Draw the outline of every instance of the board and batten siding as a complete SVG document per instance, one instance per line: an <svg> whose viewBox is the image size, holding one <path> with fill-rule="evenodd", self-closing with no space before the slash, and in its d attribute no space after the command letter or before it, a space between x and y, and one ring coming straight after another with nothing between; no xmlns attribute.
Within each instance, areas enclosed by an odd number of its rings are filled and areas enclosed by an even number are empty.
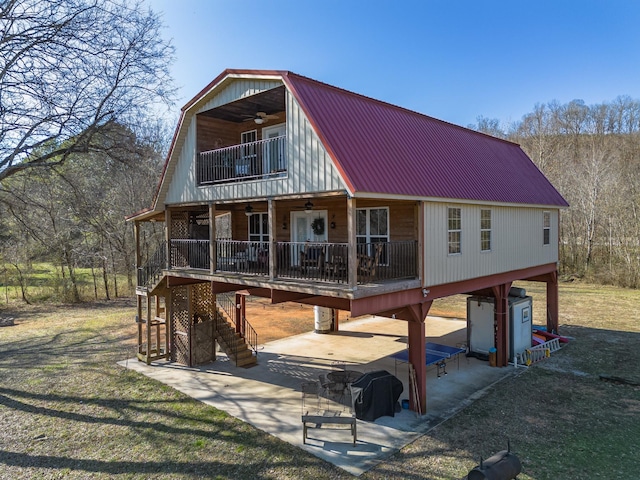
<svg viewBox="0 0 640 480"><path fill-rule="evenodd" d="M424 275L425 285L438 285L454 282L556 262L558 261L558 208L506 207L425 202L425 210ZM448 207L461 208L461 254L448 254ZM480 231L480 217L482 209L490 209L492 213L491 226L491 251L481 252ZM551 220L549 245L543 245L543 213L546 211L550 212Z"/></svg>
<svg viewBox="0 0 640 480"><path fill-rule="evenodd" d="M286 97L286 123L288 172L285 177L252 180L200 187L196 185L195 160L197 154L196 141L197 130L195 116L191 117L183 145L180 151L164 203L172 204L208 202L212 200L220 201L316 192L341 191L345 190L346 186L326 150L294 97L287 90ZM229 101L235 100L234 95L226 95L222 92L214 97L219 100L224 97ZM247 91L247 87L233 90L237 93ZM216 103L212 100L205 105L212 106Z"/></svg>

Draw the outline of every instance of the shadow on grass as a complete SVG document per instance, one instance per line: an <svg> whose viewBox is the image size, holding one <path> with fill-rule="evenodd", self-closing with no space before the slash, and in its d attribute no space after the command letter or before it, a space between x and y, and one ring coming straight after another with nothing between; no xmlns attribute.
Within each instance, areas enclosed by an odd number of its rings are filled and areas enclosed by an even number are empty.
<svg viewBox="0 0 640 480"><path fill-rule="evenodd" d="M18 453L0 450L0 463L9 467L36 468L79 470L89 472L113 474L134 473L167 473L213 472L230 467L221 462L179 462L169 461L159 462L109 461L42 455L32 455L25 453Z"/></svg>
<svg viewBox="0 0 640 480"><path fill-rule="evenodd" d="M72 330L68 330L48 336L34 337L4 344L0 343L0 363L7 361L14 365L18 362L21 368L35 367L40 368L46 365L49 359L53 359L57 362L64 358L73 359L87 359L93 355L100 355L101 353L116 354L123 351L126 347L125 342L131 339L129 335L112 336L92 329L79 328Z"/></svg>
<svg viewBox="0 0 640 480"><path fill-rule="evenodd" d="M224 421L229 415L220 412L214 420L190 417L186 415L159 409L148 408L148 404L170 404L179 405L184 404L184 399L166 400L142 400L108 399L90 400L81 397L63 396L52 394L36 394L19 390L0 388L0 405L18 411L29 414L34 414L89 424L104 424L128 427L138 429L150 429L161 433L199 435L216 439L220 429L225 431L225 439L233 440ZM159 414L161 419L169 417L183 422L188 420L200 422L209 426L215 425L219 428L214 431L196 429L191 425L185 428L173 426L159 422L137 421L128 418L130 412ZM38 405L34 403L45 403L50 404L54 402L65 403L76 406L81 404L88 406L94 405L117 412L119 416L102 416L83 414ZM247 443L246 433L243 433L243 443ZM35 401L29 404L26 399Z"/></svg>
<svg viewBox="0 0 640 480"><path fill-rule="evenodd" d="M30 469L39 468L53 469L67 471L81 471L102 474L114 475L123 474L160 474L164 475L179 474L195 474L200 478L269 478L259 473L266 465L249 463L243 464L237 464L227 461L189 461L185 462L173 461L110 461L91 459L81 459L69 457L42 455L34 455L0 450L0 465L11 467ZM303 472L306 466L310 467L317 466L317 461L300 462L297 458L295 467ZM272 461L269 466L270 470L281 466L286 468L292 462L280 461Z"/></svg>

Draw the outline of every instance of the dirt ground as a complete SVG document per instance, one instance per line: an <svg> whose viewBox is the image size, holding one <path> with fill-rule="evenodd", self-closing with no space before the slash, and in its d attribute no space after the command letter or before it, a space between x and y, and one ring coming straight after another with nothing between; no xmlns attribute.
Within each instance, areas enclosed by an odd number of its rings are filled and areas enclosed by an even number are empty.
<svg viewBox="0 0 640 480"><path fill-rule="evenodd" d="M264 344L278 339L300 334L314 330L314 311L313 306L290 302L272 305L268 299L250 296L246 302L246 318L258 334L259 343ZM339 322L347 320L349 312L339 311Z"/></svg>
<svg viewBox="0 0 640 480"><path fill-rule="evenodd" d="M314 311L313 306L290 302L272 305L269 299L250 296L246 302L246 318L258 334L259 343L264 344L278 339L300 334L314 330ZM456 312L451 311L443 305L438 307L434 304L430 311L431 315L450 317L456 317ZM338 311L338 322L342 324L351 320L349 311Z"/></svg>

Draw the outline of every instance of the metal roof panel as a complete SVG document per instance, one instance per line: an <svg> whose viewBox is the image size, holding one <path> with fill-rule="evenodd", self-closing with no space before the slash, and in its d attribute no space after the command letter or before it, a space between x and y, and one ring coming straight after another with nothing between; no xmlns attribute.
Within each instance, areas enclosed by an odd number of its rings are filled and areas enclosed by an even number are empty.
<svg viewBox="0 0 640 480"><path fill-rule="evenodd" d="M386 194L496 202L562 206L569 206L564 199L517 144L493 137L396 106L337 88L311 79L287 72L285 81L298 100L310 121L354 192L373 192Z"/></svg>

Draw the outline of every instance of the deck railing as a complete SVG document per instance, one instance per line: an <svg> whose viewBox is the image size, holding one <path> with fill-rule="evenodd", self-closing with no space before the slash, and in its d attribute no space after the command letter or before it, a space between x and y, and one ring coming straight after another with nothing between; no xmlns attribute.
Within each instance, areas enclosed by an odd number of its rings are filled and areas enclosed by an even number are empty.
<svg viewBox="0 0 640 480"><path fill-rule="evenodd" d="M277 263L276 276L280 278L287 278L338 283L348 283L348 244L344 243L310 242L276 242L276 259Z"/></svg>
<svg viewBox="0 0 640 480"><path fill-rule="evenodd" d="M216 240L217 264L217 270L243 274L256 275L269 275L269 242L248 241L226 240Z"/></svg>
<svg viewBox="0 0 640 480"><path fill-rule="evenodd" d="M346 284L349 280L349 245L344 243L310 242L275 242L275 278L296 279L306 281ZM355 263L357 270L357 284L364 284L418 277L418 247L416 241L400 241L398 242L383 242L359 243L356 247L357 259ZM226 240L216 240L217 271L246 275L269 276L269 242ZM171 240L171 268L209 269L209 240Z"/></svg>
<svg viewBox="0 0 640 480"><path fill-rule="evenodd" d="M197 179L198 185L202 185L253 179L276 177L286 174L287 168L286 143L286 135L198 153L196 165Z"/></svg>
<svg viewBox="0 0 640 480"><path fill-rule="evenodd" d="M209 269L210 265L209 240L179 239L172 239L170 242L170 262L171 268Z"/></svg>

